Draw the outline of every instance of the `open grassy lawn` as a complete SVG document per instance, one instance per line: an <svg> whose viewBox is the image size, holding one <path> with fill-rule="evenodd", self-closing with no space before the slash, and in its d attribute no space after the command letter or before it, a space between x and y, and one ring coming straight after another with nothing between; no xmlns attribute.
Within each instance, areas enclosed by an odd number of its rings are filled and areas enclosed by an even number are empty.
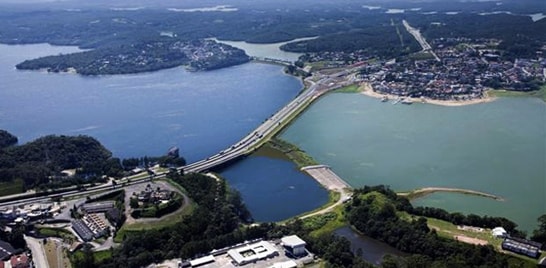
<svg viewBox="0 0 546 268"><path fill-rule="evenodd" d="M537 260L521 255L506 251L502 250L501 246L503 239L499 238L495 238L491 233L491 229L486 229L482 232L476 232L468 230L461 230L457 228L457 226L449 222L432 218L427 218L427 222L430 229L435 229L439 236L445 238L454 239L454 235L465 236L475 238L487 241L491 245L498 251L506 254L512 256L522 259L528 262L536 264ZM541 258L546 256L546 253L542 252Z"/></svg>
<svg viewBox="0 0 546 268"><path fill-rule="evenodd" d="M77 239L72 232L69 231L65 229L59 228L40 227L36 227L37 231L42 235L50 237L57 237L61 238L66 241L70 242L73 241L77 241Z"/></svg>
<svg viewBox="0 0 546 268"><path fill-rule="evenodd" d="M103 250L105 251L100 251L94 252L94 257L96 262L102 262L103 260L112 258L112 251L110 250Z"/></svg>
<svg viewBox="0 0 546 268"><path fill-rule="evenodd" d="M99 263L106 259L112 258L112 251L110 250L102 250L104 251L99 251L93 252L94 259L96 263ZM84 253L81 251L76 251L72 256L73 259L80 259L84 258ZM52 266L50 267L54 267L56 266Z"/></svg>
<svg viewBox="0 0 546 268"><path fill-rule="evenodd" d="M492 90L488 91L488 94L495 97L536 97L541 99L546 102L546 85L543 85L540 89L536 91L524 92L513 91L501 90Z"/></svg>
<svg viewBox="0 0 546 268"><path fill-rule="evenodd" d="M24 189L23 186L23 182L20 178L10 182L0 182L0 196L5 196L15 194L22 193Z"/></svg>
<svg viewBox="0 0 546 268"><path fill-rule="evenodd" d="M115 242L118 243L122 242L124 235L132 232L136 232L144 230L160 229L172 226L181 221L182 221L183 217L192 213L194 206L193 202L189 204L184 204L183 207L172 213L162 217L160 219L152 221L146 221L138 222L130 224L125 224L118 230L114 239Z"/></svg>
<svg viewBox="0 0 546 268"><path fill-rule="evenodd" d="M44 248L48 264L49 264L49 267L61 267L61 266L58 262L56 247L57 247L56 242L51 240L48 240L46 244L44 244Z"/></svg>
<svg viewBox="0 0 546 268"><path fill-rule="evenodd" d="M333 211L323 214L308 218L304 219L304 224L315 224L323 222L322 226L316 226L316 229L310 233L313 236L319 236L323 234L333 233L336 230L348 224L344 216L344 206L337 206Z"/></svg>
<svg viewBox="0 0 546 268"><path fill-rule="evenodd" d="M356 85L351 85L334 90L333 92L338 93L357 93L361 92L361 88L358 85L354 84Z"/></svg>

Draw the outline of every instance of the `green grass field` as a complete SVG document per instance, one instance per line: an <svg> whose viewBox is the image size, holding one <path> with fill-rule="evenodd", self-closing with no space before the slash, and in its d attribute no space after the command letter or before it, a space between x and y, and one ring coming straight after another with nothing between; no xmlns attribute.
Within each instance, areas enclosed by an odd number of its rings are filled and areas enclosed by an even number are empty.
<svg viewBox="0 0 546 268"><path fill-rule="evenodd" d="M73 241L77 241L77 239L73 233L65 229L59 228L40 227L36 227L37 231L42 235L50 237L57 237L61 238L70 242Z"/></svg>
<svg viewBox="0 0 546 268"><path fill-rule="evenodd" d="M23 182L21 179L16 179L15 181L7 182L0 182L0 196L4 196L21 193L24 191Z"/></svg>
<svg viewBox="0 0 546 268"><path fill-rule="evenodd" d="M492 90L488 91L488 95L495 97L534 97L539 98L546 102L546 85L543 85L540 89L536 91L526 92L511 91L503 90Z"/></svg>
<svg viewBox="0 0 546 268"><path fill-rule="evenodd" d="M106 259L112 258L112 251L110 250L106 250L102 251L99 251L93 252L94 259L96 263L99 263ZM84 253L81 251L76 251L76 252L72 254L72 260L75 259L80 259L84 258Z"/></svg>
<svg viewBox="0 0 546 268"><path fill-rule="evenodd" d="M97 262L101 262L106 259L110 259L112 256L112 251L108 250L103 250L105 251L100 251L94 252L94 257Z"/></svg>
<svg viewBox="0 0 546 268"><path fill-rule="evenodd" d="M435 229L438 235L442 237L450 239L454 239L455 235L463 236L480 239L488 242L488 244L492 245L497 251L502 252L508 255L516 257L526 261L530 263L536 264L537 260L521 255L502 250L501 246L503 239L494 237L491 233L491 229L486 229L482 232L478 232L467 230L462 230L457 228L457 226L449 222L433 218L427 218L427 222L430 229ZM539 261L542 257L546 257L546 253L544 251L539 259Z"/></svg>
<svg viewBox="0 0 546 268"><path fill-rule="evenodd" d="M312 165L316 165L319 163L311 157L302 150L293 144L278 138L273 138L263 145L264 150L271 150L268 152L272 155L275 150L283 154L290 160L296 164L299 168ZM280 157L279 153L275 153L276 155Z"/></svg>
<svg viewBox="0 0 546 268"><path fill-rule="evenodd" d="M335 90L332 92L337 93L360 93L362 91L360 87L357 85L351 85L349 86L343 87Z"/></svg>
<svg viewBox="0 0 546 268"><path fill-rule="evenodd" d="M308 221L316 222L324 221L325 223L321 226L310 233L313 236L319 236L325 234L333 233L335 230L347 225L347 222L344 215L344 206L337 206L330 212L312 217L304 219L304 225Z"/></svg>
<svg viewBox="0 0 546 268"><path fill-rule="evenodd" d="M184 204L183 207L172 213L162 217L158 220L150 221L139 222L128 224L124 224L116 233L116 235L113 240L117 243L123 242L123 236L132 232L136 232L145 230L160 229L172 226L176 224L182 220L184 216L191 214L194 208L194 202L189 204Z"/></svg>

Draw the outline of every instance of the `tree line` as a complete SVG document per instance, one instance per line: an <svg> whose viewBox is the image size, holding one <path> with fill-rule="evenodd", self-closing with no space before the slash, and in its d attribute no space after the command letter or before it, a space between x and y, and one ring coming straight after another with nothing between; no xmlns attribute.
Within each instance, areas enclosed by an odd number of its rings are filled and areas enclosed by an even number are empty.
<svg viewBox="0 0 546 268"><path fill-rule="evenodd" d="M385 14L379 11L371 12L359 6L349 9L331 6L316 6L311 12L303 7L288 9L280 13L274 8L262 8L260 12L242 8L236 12L173 12L157 9L146 9L129 12L102 10L83 10L79 12L53 11L15 12L3 11L0 15L0 23L5 26L0 31L0 42L13 44L38 43L45 42L58 45L73 45L94 50L70 57L63 57L68 62L54 61L60 64L69 66L68 61L85 62L93 62L92 58L106 58L102 53L115 56L125 49L127 55L136 54L141 55L139 49L132 44L149 45L156 41L173 39L192 40L213 37L225 40L238 40L256 43L269 43L285 41L303 37L320 36L318 39L286 45L285 49L292 51L305 52L367 50L377 56L386 58L420 49L415 41L400 24L401 19L407 19L414 27L419 28L426 38L455 37L482 38L495 38L501 40L500 48L510 57L532 57L545 40L543 32L546 23L544 19L534 22L527 16L519 16L503 14L483 16L466 10L460 14L448 15L441 12L425 15L420 12L408 12L401 14ZM119 64L111 69L97 69L102 65L96 64L81 72L100 73L115 73L130 70L149 71L159 68L165 68L175 62L174 58L184 59L165 50L158 52L151 51L167 61L157 61L145 66ZM430 9L439 9L446 8L444 4L432 3ZM172 32L172 37L163 37L159 34L162 30ZM454 9L467 9L467 4L453 4ZM106 53L108 48L118 48L114 53ZM34 62L35 67L40 66L38 62Z"/></svg>
<svg viewBox="0 0 546 268"><path fill-rule="evenodd" d="M294 220L285 224L263 223L250 225L252 218L238 193L228 187L224 179L193 173L182 175L176 172L171 172L168 177L185 188L189 196L197 205L191 214L186 216L178 224L160 229L146 230L126 234L120 247L113 249L112 258L104 260L95 260L89 250L86 258L79 259L75 267L138 267L145 266L153 262L157 263L167 259L178 258L185 260L208 253L214 249L222 248L246 241L260 238L267 239L278 239L284 236L296 234L306 241L308 249L324 259L327 267L374 267L358 257L351 251L350 242L346 239L330 234L323 234L316 237L309 235L312 230L305 226L301 220Z"/></svg>
<svg viewBox="0 0 546 268"><path fill-rule="evenodd" d="M436 232L428 227L426 218L422 217L409 220L401 218L398 214L411 206L405 197L396 197L396 193L384 186L366 187L355 191L355 197L346 208L347 218L350 224L354 226L357 230L373 238L384 242L404 252L411 253L410 257L403 259L389 259L382 267L508 267L514 265L518 267L533 267L533 265L520 259L499 253L491 245L479 246L462 243L457 241L440 237Z"/></svg>
<svg viewBox="0 0 546 268"><path fill-rule="evenodd" d="M105 176L117 178L128 175L136 167L148 167L152 164L159 164L163 166L181 166L186 164L185 158L178 156L167 155L159 157L148 157L123 159L112 157L112 153L108 150L98 141L91 137L83 135L76 136L54 135L48 135L22 145L15 145L15 136L6 131L0 132L0 139L11 146L0 147L0 182L11 182L21 178L23 182L24 189L38 188L42 190L53 189L90 183L105 182ZM69 176L60 172L70 169L76 170L74 176Z"/></svg>
<svg viewBox="0 0 546 268"><path fill-rule="evenodd" d="M37 187L41 185L49 184L53 175L60 175L61 170L72 169L77 169L78 175L69 184L79 181L91 180L99 177L104 174L102 170L108 170L109 165L111 165L111 153L106 149L96 140L87 136L60 136L50 135L35 140L26 144L17 146L12 146L0 149L0 180L5 181L12 181L16 179L22 179L26 189Z"/></svg>

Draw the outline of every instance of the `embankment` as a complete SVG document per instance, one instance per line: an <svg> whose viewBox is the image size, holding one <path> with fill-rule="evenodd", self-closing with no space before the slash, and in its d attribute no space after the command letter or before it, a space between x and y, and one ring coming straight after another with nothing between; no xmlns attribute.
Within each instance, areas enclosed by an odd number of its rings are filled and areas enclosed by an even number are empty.
<svg viewBox="0 0 546 268"><path fill-rule="evenodd" d="M435 187L426 187L407 192L401 192L397 194L404 196L411 200L423 197L436 192L451 192L479 196L493 199L499 201L505 201L502 197L487 193L473 190L457 188Z"/></svg>

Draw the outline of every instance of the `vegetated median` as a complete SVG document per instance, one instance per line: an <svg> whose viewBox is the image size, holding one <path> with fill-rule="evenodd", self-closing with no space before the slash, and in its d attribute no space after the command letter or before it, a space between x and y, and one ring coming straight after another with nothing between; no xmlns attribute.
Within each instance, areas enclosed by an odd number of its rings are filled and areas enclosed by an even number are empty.
<svg viewBox="0 0 546 268"><path fill-rule="evenodd" d="M411 200L417 199L431 194L437 192L451 192L465 194L472 195L489 198L499 201L505 201L502 197L491 194L473 190L457 188L435 187L426 187L407 192L399 192L398 195L404 196Z"/></svg>
<svg viewBox="0 0 546 268"><path fill-rule="evenodd" d="M295 145L277 137L273 137L263 145L264 146L258 150L266 150L268 149L280 152L293 162L300 168L307 166L314 165L318 165L319 163L305 152Z"/></svg>

